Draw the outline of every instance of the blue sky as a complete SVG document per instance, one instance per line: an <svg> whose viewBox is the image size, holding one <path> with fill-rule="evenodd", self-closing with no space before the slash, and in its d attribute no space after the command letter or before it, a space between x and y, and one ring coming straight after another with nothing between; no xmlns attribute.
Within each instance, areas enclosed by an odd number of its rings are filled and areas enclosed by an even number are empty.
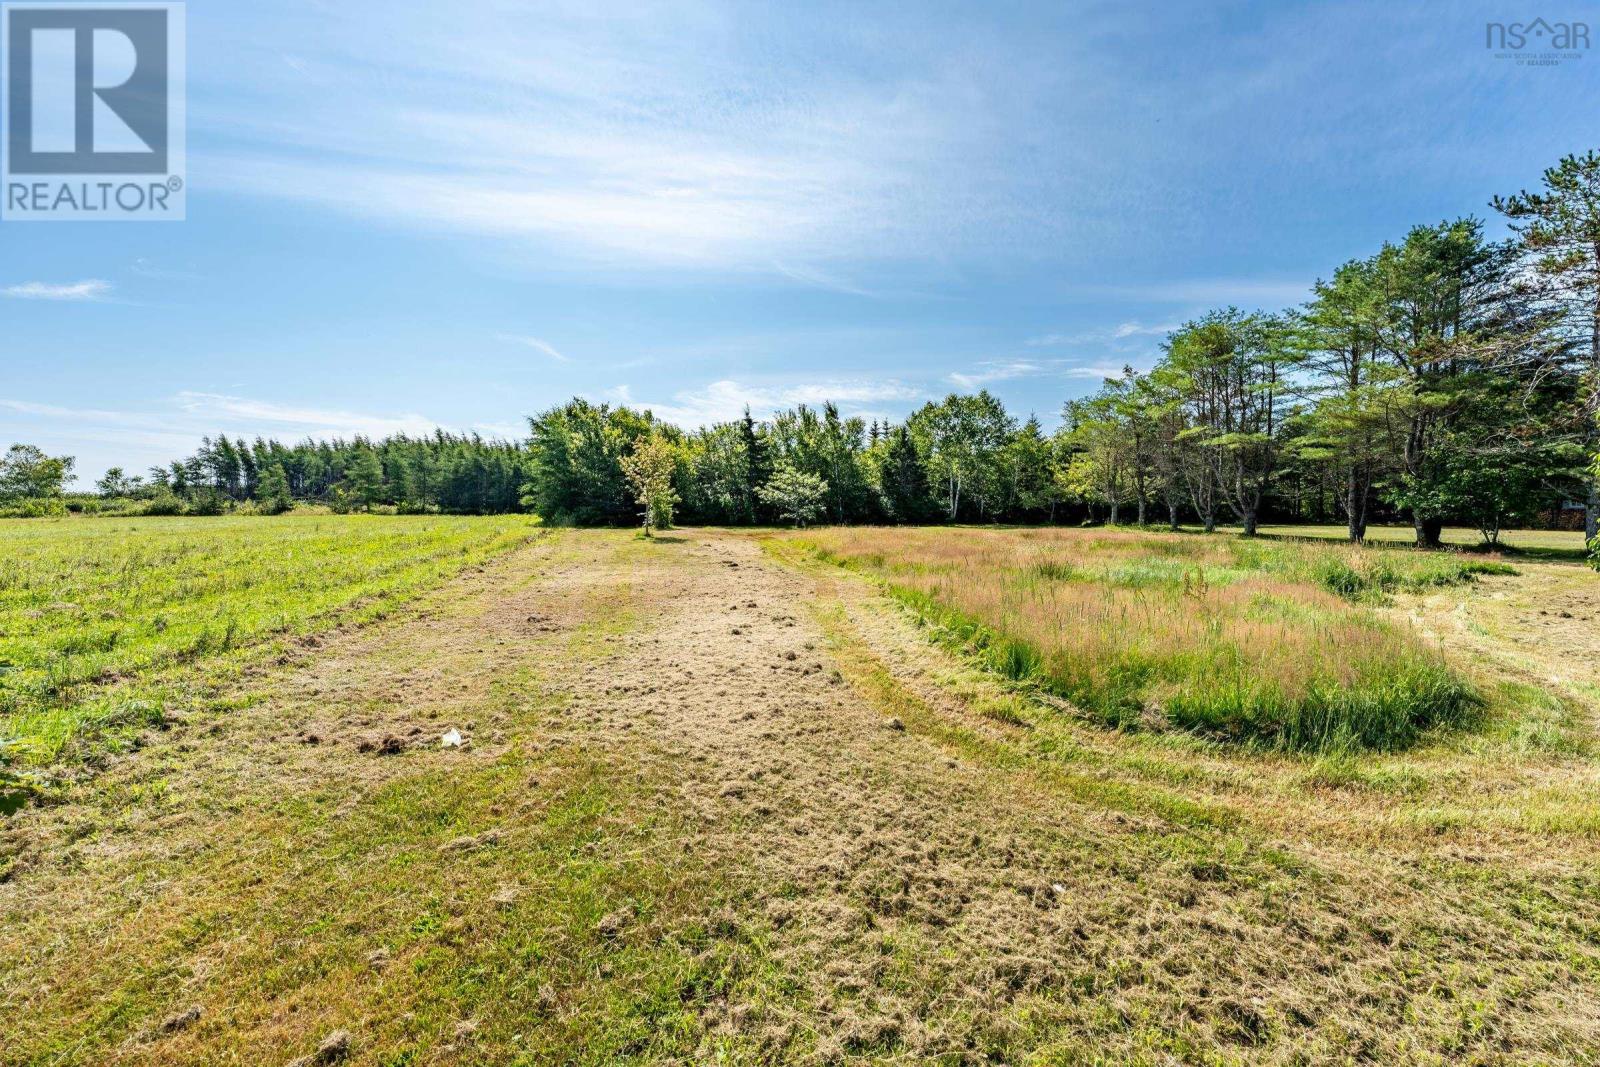
<svg viewBox="0 0 1600 1067"><path fill-rule="evenodd" d="M1519 66L1484 49L1485 23L1532 17L1515 4L693 4L399 3L362 0L207 0L188 5L188 220L182 223L0 224L0 446L18 439L77 456L86 482L114 463L136 470L186 454L204 433L299 437L445 428L517 436L529 415L574 395L639 404L689 425L832 397L848 412L895 417L947 391L990 387L1016 411L1046 417L1124 364L1149 365L1167 328L1214 305L1278 308L1301 301L1313 280L1417 223L1489 211L1489 196L1531 185L1559 155L1600 146L1600 53L1552 67ZM1600 6L1571 5L1537 14L1600 25Z"/></svg>

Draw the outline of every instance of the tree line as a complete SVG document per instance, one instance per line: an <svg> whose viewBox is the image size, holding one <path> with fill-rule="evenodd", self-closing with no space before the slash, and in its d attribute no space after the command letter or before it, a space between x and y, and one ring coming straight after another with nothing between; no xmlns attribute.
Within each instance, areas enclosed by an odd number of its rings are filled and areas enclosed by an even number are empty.
<svg viewBox="0 0 1600 1067"><path fill-rule="evenodd" d="M523 445L469 435L454 435L440 430L429 436L396 435L376 441L359 436L349 440L307 441L292 445L258 437L251 443L222 434L204 439L195 454L136 476L114 467L95 485L99 497L142 502L145 513L217 514L245 504L272 515L291 509L297 502L325 504L340 512L384 507L406 512L493 514L520 511L527 456Z"/></svg>
<svg viewBox="0 0 1600 1067"><path fill-rule="evenodd" d="M1421 545L1437 545L1445 523L1473 525L1492 544L1503 528L1579 514L1593 540L1600 503L1600 153L1567 157L1545 172L1540 189L1493 200L1513 233L1492 242L1476 217L1422 225L1316 283L1306 303L1276 312L1217 308L1169 332L1152 367L1107 380L1094 395L1064 404L1059 428L1047 433L1037 417L1018 419L987 391L930 401L898 423L845 416L831 403L685 430L636 409L576 399L531 418L529 438L517 444L445 433L285 445L271 440L206 439L195 455L133 479L114 469L97 486L103 497L142 499L150 511L284 510L303 500L336 508L481 513L531 510L557 522L616 525L677 519L701 523L1036 522L1237 523L1249 534L1265 519L1343 523L1354 541L1375 521L1408 521ZM18 468L38 469L45 456L33 449Z"/></svg>
<svg viewBox="0 0 1600 1067"><path fill-rule="evenodd" d="M1319 280L1303 306L1274 312L1218 308L1173 330L1149 371L1126 370L1090 397L1065 404L1060 428L1048 436L1034 417L1020 423L988 392L930 402L898 425L844 418L833 405L794 408L759 424L752 417L687 433L655 422L649 413L576 401L533 419L529 497L539 511L580 524L628 522L649 492L627 478L622 457L659 440L676 458L668 503L698 522L1124 521L1196 522L1209 530L1230 519L1252 535L1265 515L1297 521L1341 521L1358 542L1375 519L1405 519L1422 546L1437 546L1447 522L1467 523L1495 544L1503 528L1579 514L1593 542L1600 505L1600 153L1566 157L1544 173L1541 189L1494 199L1514 236L1491 242L1476 217L1423 225Z"/></svg>

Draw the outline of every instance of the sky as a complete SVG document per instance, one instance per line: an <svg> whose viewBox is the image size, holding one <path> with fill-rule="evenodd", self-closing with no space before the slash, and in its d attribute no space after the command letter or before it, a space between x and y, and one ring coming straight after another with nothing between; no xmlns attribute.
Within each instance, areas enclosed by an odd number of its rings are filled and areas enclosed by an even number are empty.
<svg viewBox="0 0 1600 1067"><path fill-rule="evenodd" d="M1052 426L1062 405L1126 366L1149 367L1167 330L1215 306L1275 310L1302 302L1316 279L1422 223L1475 214L1502 235L1489 198L1530 186L1562 155L1600 147L1600 52L1550 66L1522 66L1485 47L1486 22L1543 17L1600 25L1600 5L1361 3L880 4L400 2L393 0L205 0L187 5L188 215L183 223L0 223L0 448L17 440L76 457L84 486L113 464L135 472L189 454L204 434L280 438L452 430L518 438L530 416L575 396L643 407L689 427L831 398L847 413L897 420L928 399L984 387Z"/></svg>

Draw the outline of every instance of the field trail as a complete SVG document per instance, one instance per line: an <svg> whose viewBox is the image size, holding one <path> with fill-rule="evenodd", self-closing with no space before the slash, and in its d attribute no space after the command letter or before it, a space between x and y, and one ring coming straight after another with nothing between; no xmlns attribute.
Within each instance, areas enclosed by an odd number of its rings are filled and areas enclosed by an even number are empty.
<svg viewBox="0 0 1600 1067"><path fill-rule="evenodd" d="M1255 784L1219 761L1164 764L1158 749L1116 765L1108 733L1052 734L1003 712L1016 698L934 646L863 581L777 558L751 535L687 529L645 544L622 532L558 533L458 577L404 618L304 643L239 681L228 711L196 713L75 789L67 803L24 814L0 838L0 1017L9 1020L0 1063L279 1063L310 1054L330 1031L347 1030L351 1063L726 1063L1229 1062L1583 1062L1600 1041L1595 944L1573 949L1572 929L1600 930L1581 870L1592 849L1531 873L1481 856L1431 855L1286 833L1283 813L1252 819ZM451 726L471 738L464 751L437 744Z"/></svg>
<svg viewBox="0 0 1600 1067"><path fill-rule="evenodd" d="M625 639L623 653L589 667L578 687L589 724L611 735L633 730L649 742L648 754L674 782L700 830L692 845L747 880L756 914L737 918L765 928L779 965L802 990L791 1005L767 1005L763 1024L780 1048L801 1032L822 1030L821 1058L856 1050L942 1051L954 1055L1005 1038L1007 1004L1061 979L1061 953L1083 954L1081 922L1093 901L1068 901L1068 887L1090 872L1069 870L1040 839L1059 831L1079 836L1114 815L1042 810L1004 775L991 779L865 699L847 683L811 610L817 598L814 581L774 567L749 538L686 534L670 567L640 578L660 595L660 620ZM733 1005L727 1028L749 1019Z"/></svg>

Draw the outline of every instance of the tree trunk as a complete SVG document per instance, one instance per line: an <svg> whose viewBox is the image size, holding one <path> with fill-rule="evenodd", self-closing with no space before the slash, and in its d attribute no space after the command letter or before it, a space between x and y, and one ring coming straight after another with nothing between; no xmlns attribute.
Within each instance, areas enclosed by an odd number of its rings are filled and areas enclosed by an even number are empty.
<svg viewBox="0 0 1600 1067"><path fill-rule="evenodd" d="M1169 526L1174 531L1178 530L1179 526L1179 509L1177 504L1169 501L1168 507L1169 513Z"/></svg>
<svg viewBox="0 0 1600 1067"><path fill-rule="evenodd" d="M1356 473L1353 469L1348 476L1346 507L1348 522L1348 539L1353 542L1363 542L1366 530L1366 505L1364 488L1360 483Z"/></svg>
<svg viewBox="0 0 1600 1067"><path fill-rule="evenodd" d="M1244 510L1242 517L1243 535L1247 537L1253 537L1257 535L1258 523L1257 509L1249 508Z"/></svg>
<svg viewBox="0 0 1600 1067"><path fill-rule="evenodd" d="M1585 511L1585 534L1586 542L1593 542L1600 533L1600 476L1591 475L1588 480L1588 488Z"/></svg>
<svg viewBox="0 0 1600 1067"><path fill-rule="evenodd" d="M1146 502L1142 495L1137 502L1137 525L1143 528L1146 524Z"/></svg>
<svg viewBox="0 0 1600 1067"><path fill-rule="evenodd" d="M1596 296L1591 319L1591 340L1586 431L1587 459L1600 465L1600 295ZM1585 543L1593 542L1600 533L1600 469L1589 472L1585 505ZM1600 242L1596 242L1592 249L1595 263L1600 263Z"/></svg>
<svg viewBox="0 0 1600 1067"><path fill-rule="evenodd" d="M1118 524L1120 502L1114 499L1110 502L1110 508L1108 524L1114 526Z"/></svg>
<svg viewBox="0 0 1600 1067"><path fill-rule="evenodd" d="M1425 517L1413 511L1413 524L1416 535L1416 543L1418 547L1429 548L1437 548L1442 546L1442 536L1443 520L1438 518Z"/></svg>

